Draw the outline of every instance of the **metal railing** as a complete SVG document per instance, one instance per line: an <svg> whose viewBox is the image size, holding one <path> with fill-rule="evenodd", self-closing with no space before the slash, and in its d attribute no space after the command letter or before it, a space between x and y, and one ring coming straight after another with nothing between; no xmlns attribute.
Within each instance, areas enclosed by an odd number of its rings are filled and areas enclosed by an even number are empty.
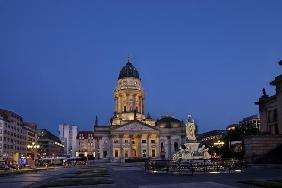
<svg viewBox="0 0 282 188"><path fill-rule="evenodd" d="M196 159L198 160L194 160L178 161L176 162L168 160L147 160L145 163L145 171L151 173L162 173L183 174L191 174L191 175L203 173L226 173L243 172L247 167L246 163L242 160L226 159L208 159L210 160L202 159Z"/></svg>

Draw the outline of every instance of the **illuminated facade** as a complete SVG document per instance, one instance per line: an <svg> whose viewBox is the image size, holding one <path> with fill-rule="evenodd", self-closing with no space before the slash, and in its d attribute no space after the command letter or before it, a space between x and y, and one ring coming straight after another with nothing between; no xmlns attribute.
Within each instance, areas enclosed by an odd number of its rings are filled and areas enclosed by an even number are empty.
<svg viewBox="0 0 282 188"><path fill-rule="evenodd" d="M139 73L129 59L126 64L120 71L116 87L114 91L114 98L115 104L114 109L114 113L108 125L103 126L98 124L98 120L95 121L93 136L93 144L90 149L79 145L80 150L77 155L89 154L97 159L107 159L107 160L123 162L132 158L170 158L185 142L186 137L185 126L183 122L170 116L163 117L159 120L155 120L148 115L145 115L145 107L144 103L145 99L145 95ZM86 143L82 145L89 145L89 139L85 139Z"/></svg>

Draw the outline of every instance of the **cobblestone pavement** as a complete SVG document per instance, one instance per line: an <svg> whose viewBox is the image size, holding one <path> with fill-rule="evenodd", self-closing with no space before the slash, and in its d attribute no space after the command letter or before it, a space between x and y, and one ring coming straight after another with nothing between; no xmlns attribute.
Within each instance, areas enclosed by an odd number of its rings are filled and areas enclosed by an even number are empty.
<svg viewBox="0 0 282 188"><path fill-rule="evenodd" d="M108 165L108 168L111 172L115 183L115 187L144 188L170 188L195 187L199 188L206 187L228 188L235 187L244 187L248 188L253 186L238 183L238 181L245 180L282 179L282 168L249 168L246 172L242 173L230 174L200 174L192 176L190 175L182 175L160 174L150 174L144 173L143 166L129 165L125 167L117 165Z"/></svg>
<svg viewBox="0 0 282 188"><path fill-rule="evenodd" d="M33 184L36 183L41 182L50 178L57 177L62 174L68 173L72 171L74 169L59 168L55 168L57 169L46 170L48 171L43 171L35 173L29 173L17 175L15 175L0 177L0 188L16 188L29 187Z"/></svg>
<svg viewBox="0 0 282 188"><path fill-rule="evenodd" d="M238 183L238 181L245 180L253 180L282 179L282 168L249 168L247 172L234 174L205 174L190 176L192 175L186 175L156 174L149 174L144 172L143 164L127 164L123 165L117 164L98 164L106 167L109 171L112 179L114 180L114 184L106 185L91 186L89 187L106 188L175 188L182 188L186 187L191 188L204 188L208 187L215 188L226 188L243 187L247 188L254 187ZM35 184L44 181L57 178L63 175L77 170L77 168L58 168L60 169L46 171L35 173L3 177L0 177L0 188L13 188L30 187ZM86 188L90 186L82 186Z"/></svg>

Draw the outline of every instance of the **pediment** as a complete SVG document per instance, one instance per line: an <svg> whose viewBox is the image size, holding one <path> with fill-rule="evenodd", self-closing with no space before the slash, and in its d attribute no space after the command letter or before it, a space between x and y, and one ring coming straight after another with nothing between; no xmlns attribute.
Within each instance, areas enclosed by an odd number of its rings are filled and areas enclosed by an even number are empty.
<svg viewBox="0 0 282 188"><path fill-rule="evenodd" d="M120 127L113 130L113 131L124 132L137 132L142 131L140 132L144 131L143 132L155 131L157 130L144 123L138 121L134 121L132 122L126 123L126 124Z"/></svg>

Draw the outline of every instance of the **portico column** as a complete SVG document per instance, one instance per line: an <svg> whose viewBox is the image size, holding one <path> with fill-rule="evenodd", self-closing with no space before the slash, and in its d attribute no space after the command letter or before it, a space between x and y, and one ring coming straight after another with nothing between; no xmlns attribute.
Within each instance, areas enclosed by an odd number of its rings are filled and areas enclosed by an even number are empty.
<svg viewBox="0 0 282 188"><path fill-rule="evenodd" d="M113 154L113 146L112 135L110 135L109 138L109 149L108 147L109 152L108 150L109 155L110 156L108 156L110 160L112 160Z"/></svg>
<svg viewBox="0 0 282 188"><path fill-rule="evenodd" d="M171 137L169 136L167 136L168 152L167 158L169 158L171 155Z"/></svg>
<svg viewBox="0 0 282 188"><path fill-rule="evenodd" d="M132 154L132 135L129 135L129 157L132 158L133 157Z"/></svg>
<svg viewBox="0 0 282 188"><path fill-rule="evenodd" d="M146 154L147 152L146 156L147 155L146 157L150 157L150 135L148 132L147 137L146 141L147 145L146 152L147 150Z"/></svg>
<svg viewBox="0 0 282 188"><path fill-rule="evenodd" d="M121 134L119 135L120 149L120 161L123 162L124 158L123 142L123 135Z"/></svg>
<svg viewBox="0 0 282 188"><path fill-rule="evenodd" d="M139 149L138 153L138 157L141 158L142 156L142 135L138 135L138 151Z"/></svg>

